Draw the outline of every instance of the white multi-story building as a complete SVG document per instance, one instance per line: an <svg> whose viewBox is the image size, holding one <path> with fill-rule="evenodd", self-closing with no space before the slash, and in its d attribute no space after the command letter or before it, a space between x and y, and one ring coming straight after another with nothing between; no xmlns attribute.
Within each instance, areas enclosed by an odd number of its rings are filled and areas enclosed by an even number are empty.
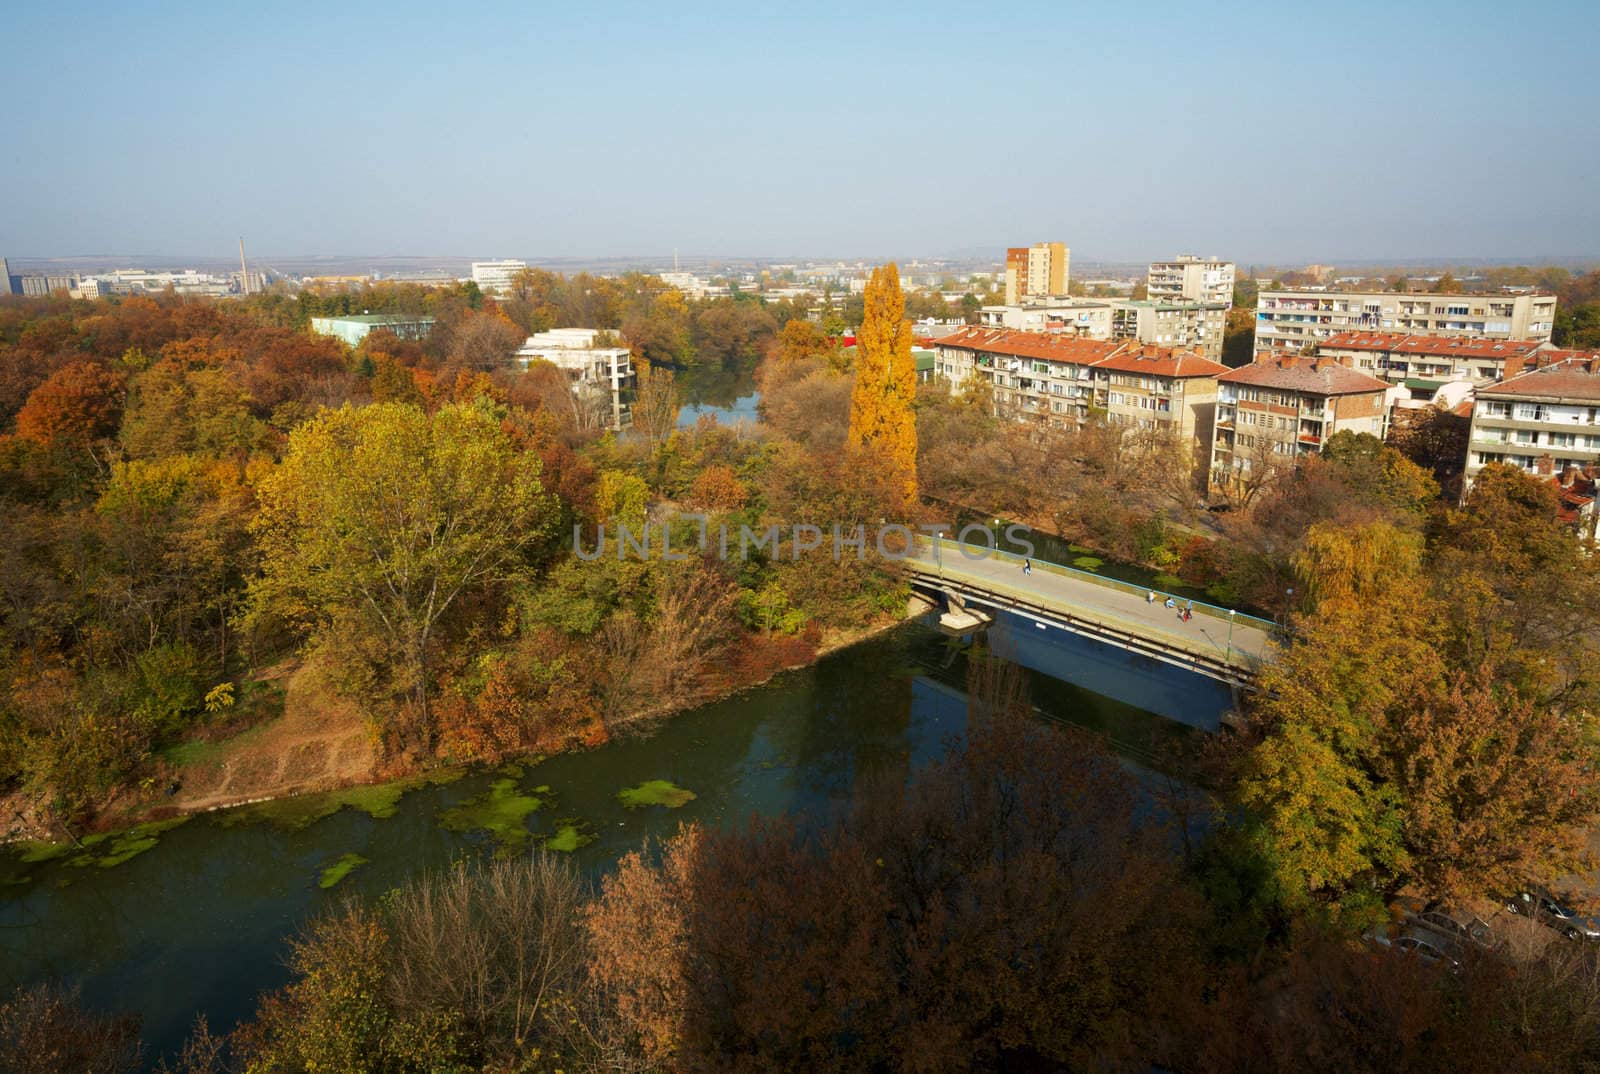
<svg viewBox="0 0 1600 1074"><path fill-rule="evenodd" d="M1600 352L1553 350L1541 353L1539 364L1499 383L1479 387L1473 410L1465 471L1467 483L1488 463L1503 463L1551 476L1573 467L1600 462Z"/></svg>
<svg viewBox="0 0 1600 1074"><path fill-rule="evenodd" d="M502 295L510 292L513 278L528 267L525 261L511 259L504 259L476 262L471 264L471 277L482 293L492 295Z"/></svg>
<svg viewBox="0 0 1600 1074"><path fill-rule="evenodd" d="M1220 360L1228 306L1221 303L1119 299L1061 299L1036 301L1019 305L984 306L980 310L980 324L987 328L1004 328L1019 331L1060 333L1095 340L1134 340L1147 344L1196 350L1212 361Z"/></svg>
<svg viewBox="0 0 1600 1074"><path fill-rule="evenodd" d="M631 423L631 410L623 394L636 386L630 348L619 345L596 345L603 330L583 328L563 328L543 332L529 337L514 357L525 369L530 362L543 359L568 373L575 396L581 401L592 395L609 395L611 428L619 429Z"/></svg>
<svg viewBox="0 0 1600 1074"><path fill-rule="evenodd" d="M1221 302L1231 309L1236 271L1234 263L1184 254L1172 260L1150 264L1147 276L1147 297L1152 300L1171 302Z"/></svg>
<svg viewBox="0 0 1600 1074"><path fill-rule="evenodd" d="M1440 336L1463 336L1494 339L1548 341L1552 335L1557 299L1552 295L1472 294L1419 294L1390 292L1266 291L1258 294L1254 351L1299 350L1325 342L1337 334L1361 329Z"/></svg>

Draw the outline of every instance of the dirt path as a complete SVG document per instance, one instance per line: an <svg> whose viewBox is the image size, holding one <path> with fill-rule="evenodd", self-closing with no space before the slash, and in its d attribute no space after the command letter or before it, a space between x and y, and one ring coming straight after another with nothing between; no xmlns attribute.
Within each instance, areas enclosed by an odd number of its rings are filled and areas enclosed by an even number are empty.
<svg viewBox="0 0 1600 1074"><path fill-rule="evenodd" d="M232 803L335 787L372 779L378 759L358 710L327 686L315 664L285 667L284 715L209 748L179 769L180 792L168 803L185 812L204 810Z"/></svg>

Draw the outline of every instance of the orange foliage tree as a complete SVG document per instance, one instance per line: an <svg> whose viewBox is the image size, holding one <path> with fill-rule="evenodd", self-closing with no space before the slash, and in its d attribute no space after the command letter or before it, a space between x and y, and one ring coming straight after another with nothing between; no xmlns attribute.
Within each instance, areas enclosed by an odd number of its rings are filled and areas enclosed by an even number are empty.
<svg viewBox="0 0 1600 1074"><path fill-rule="evenodd" d="M914 502L917 495L915 418L913 410L916 388L916 373L911 353L912 333L904 314L905 304L896 265L891 263L873 272L865 293L863 319L857 337L857 376L851 400L848 444L872 456L892 476L905 506Z"/></svg>
<svg viewBox="0 0 1600 1074"><path fill-rule="evenodd" d="M57 440L82 445L114 434L121 417L125 382L120 375L94 363L80 362L59 369L32 391L16 418L16 431L20 437L47 446Z"/></svg>

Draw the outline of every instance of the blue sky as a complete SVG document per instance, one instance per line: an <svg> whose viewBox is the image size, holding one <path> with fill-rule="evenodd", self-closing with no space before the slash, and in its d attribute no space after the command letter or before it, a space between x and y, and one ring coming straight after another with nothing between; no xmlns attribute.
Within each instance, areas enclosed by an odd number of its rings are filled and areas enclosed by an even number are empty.
<svg viewBox="0 0 1600 1074"><path fill-rule="evenodd" d="M409 3L378 4L25 4L2 19L10 100L0 123L6 155L0 252L20 257L85 254L224 255L242 233L255 253L564 257L686 254L916 256L1062 239L1081 257L1132 260L1190 250L1257 262L1416 257L1600 255L1600 87L1592 68L1600 6L1576 3L1140 4L792 4L771 15L744 5Z"/></svg>

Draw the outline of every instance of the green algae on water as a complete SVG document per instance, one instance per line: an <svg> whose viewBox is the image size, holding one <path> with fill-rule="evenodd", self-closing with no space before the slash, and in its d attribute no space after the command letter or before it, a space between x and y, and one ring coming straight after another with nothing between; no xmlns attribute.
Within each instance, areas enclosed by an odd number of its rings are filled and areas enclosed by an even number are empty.
<svg viewBox="0 0 1600 1074"><path fill-rule="evenodd" d="M590 824L580 818L572 817L559 819L554 822L554 832L541 837L541 845L546 851L570 853L595 841L597 837Z"/></svg>
<svg viewBox="0 0 1600 1074"><path fill-rule="evenodd" d="M219 820L225 828L260 822L270 823L285 831L297 832L347 807L366 813L375 819L387 819L395 816L403 795L426 786L449 784L465 775L466 768L454 766L384 783L358 785L331 791L293 796L223 810Z"/></svg>
<svg viewBox="0 0 1600 1074"><path fill-rule="evenodd" d="M338 884L353 871L363 865L369 863L369 859L355 853L346 853L333 863L322 870L319 881L319 887L323 889L330 889Z"/></svg>
<svg viewBox="0 0 1600 1074"><path fill-rule="evenodd" d="M651 806L662 806L666 808L678 808L697 798L695 792L679 787L670 781L658 779L644 782L637 786L619 791L616 797L626 809L636 809Z"/></svg>
<svg viewBox="0 0 1600 1074"><path fill-rule="evenodd" d="M549 804L549 788L542 786L529 793L524 793L514 778L506 777L493 781L486 793L466 801L442 813L439 818L440 825L447 830L460 832L481 831L489 833L494 839L501 855L507 854L526 845L533 835L526 825L526 818L535 811Z"/></svg>
<svg viewBox="0 0 1600 1074"><path fill-rule="evenodd" d="M97 834L82 840L86 851L71 859L68 864L76 867L95 866L102 868L110 868L123 863L157 845L161 834L191 820L189 815L165 820L146 822L118 832Z"/></svg>
<svg viewBox="0 0 1600 1074"><path fill-rule="evenodd" d="M1073 566L1086 571L1097 571L1104 563L1103 559L1097 557L1086 555L1076 557L1073 561Z"/></svg>

